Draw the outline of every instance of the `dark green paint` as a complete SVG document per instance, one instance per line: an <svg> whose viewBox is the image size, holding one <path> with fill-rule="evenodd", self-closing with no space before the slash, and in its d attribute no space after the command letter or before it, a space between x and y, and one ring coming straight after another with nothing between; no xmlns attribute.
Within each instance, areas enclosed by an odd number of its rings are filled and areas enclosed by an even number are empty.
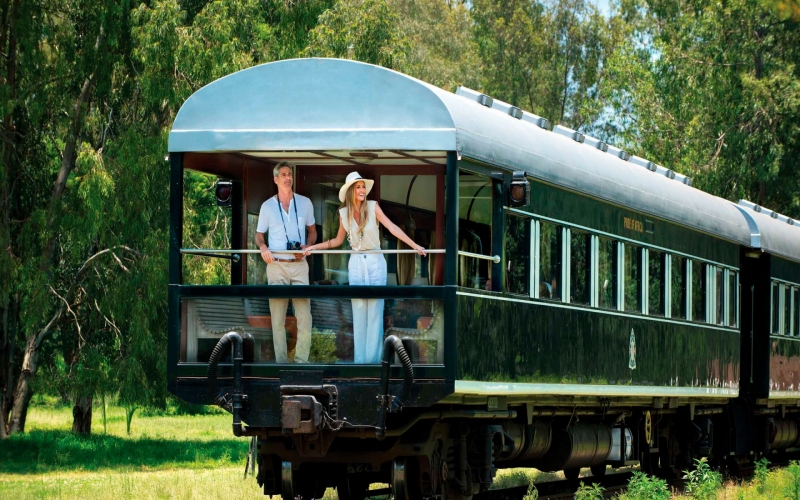
<svg viewBox="0 0 800 500"><path fill-rule="evenodd" d="M791 392L795 398L800 397L800 338L781 338L773 335L770 339L770 393L776 391L787 392Z"/></svg>
<svg viewBox="0 0 800 500"><path fill-rule="evenodd" d="M771 277L795 283L800 283L800 264L772 255L771 258Z"/></svg>
<svg viewBox="0 0 800 500"><path fill-rule="evenodd" d="M736 388L739 381L739 333L732 330L724 330L602 313L596 309L561 308L544 305L538 301L508 301L459 295L458 300L458 378L464 380L586 384L611 384L682 387ZM630 335L632 328L635 336L636 368L630 369Z"/></svg>
<svg viewBox="0 0 800 500"><path fill-rule="evenodd" d="M528 206L519 209L530 213L562 221L626 238L645 244L665 248L738 268L739 264L739 245L631 210L533 180L529 179L531 183L531 201ZM642 232L624 227L626 217L641 224Z"/></svg>

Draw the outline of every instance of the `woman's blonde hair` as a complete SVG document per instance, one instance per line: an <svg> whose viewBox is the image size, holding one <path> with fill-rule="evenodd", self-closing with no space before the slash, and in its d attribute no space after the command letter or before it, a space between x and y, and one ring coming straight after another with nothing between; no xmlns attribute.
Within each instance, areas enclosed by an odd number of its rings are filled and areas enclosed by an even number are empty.
<svg viewBox="0 0 800 500"><path fill-rule="evenodd" d="M340 209L346 207L347 209L348 221L346 221L349 227L350 219L354 219L356 200L356 195L355 191L356 185L360 182L365 184L363 180L356 181L348 188L345 196L345 200L340 207ZM360 234L367 222L368 212L368 204L366 198L359 209L359 221L357 230Z"/></svg>

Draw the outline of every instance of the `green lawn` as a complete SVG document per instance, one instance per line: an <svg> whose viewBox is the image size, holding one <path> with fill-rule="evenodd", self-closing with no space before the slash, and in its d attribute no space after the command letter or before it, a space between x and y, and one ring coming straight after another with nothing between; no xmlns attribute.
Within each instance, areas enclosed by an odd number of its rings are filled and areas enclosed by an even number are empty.
<svg viewBox="0 0 800 500"><path fill-rule="evenodd" d="M72 420L71 409L46 398L31 405L25 433L0 442L0 499L66 498L206 499L223 498L265 498L253 477L243 478L249 438L235 438L231 432L231 416L223 412L205 415L135 414L130 437L126 434L124 409L110 405L107 414L107 433L103 432L102 418L98 408L93 413L93 435L86 438L77 437L70 432ZM326 496L326 500L336 499L332 489Z"/></svg>
<svg viewBox="0 0 800 500"><path fill-rule="evenodd" d="M95 409L92 436L84 438L74 436L70 431L72 419L70 407L58 405L52 399L38 399L29 412L26 433L0 442L0 498L5 500L51 498L78 499L119 498L144 499L212 499L265 498L253 477L243 478L249 439L232 436L230 415L221 411L203 415L179 415L168 412L151 414L137 413L134 418L130 436L126 434L124 409L110 406L107 413L107 433L104 433L100 411ZM718 499L800 498L800 472L800 465L772 471L759 482L736 483L729 481L717 493ZM523 484L532 481L553 480L559 477L524 469L499 471L496 482L499 487ZM336 492L329 488L323 500L337 500Z"/></svg>

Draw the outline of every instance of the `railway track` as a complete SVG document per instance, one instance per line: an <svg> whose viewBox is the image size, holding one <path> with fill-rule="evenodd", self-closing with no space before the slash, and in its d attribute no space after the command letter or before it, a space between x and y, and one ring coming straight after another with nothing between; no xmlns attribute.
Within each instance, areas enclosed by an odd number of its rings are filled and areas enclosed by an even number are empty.
<svg viewBox="0 0 800 500"><path fill-rule="evenodd" d="M535 484L539 499L561 499L572 498L581 481L588 486L598 484L604 488L607 497L613 494L623 491L633 476L631 472L612 473L601 477L589 477L572 480L549 481ZM528 492L528 486L519 486L508 488L493 490L474 496L472 500L521 500Z"/></svg>

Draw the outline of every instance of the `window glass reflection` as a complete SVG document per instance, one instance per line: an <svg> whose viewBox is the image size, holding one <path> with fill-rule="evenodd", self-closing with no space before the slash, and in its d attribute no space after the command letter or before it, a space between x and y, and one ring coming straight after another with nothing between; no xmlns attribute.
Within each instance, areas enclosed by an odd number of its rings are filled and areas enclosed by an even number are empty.
<svg viewBox="0 0 800 500"><path fill-rule="evenodd" d="M729 303L729 312L728 325L734 327L738 326L738 299L737 301L738 293L738 273L729 269L728 273L729 277L727 298Z"/></svg>
<svg viewBox="0 0 800 500"><path fill-rule="evenodd" d="M794 298L794 336L800 336L800 288L795 286L793 290Z"/></svg>
<svg viewBox="0 0 800 500"><path fill-rule="evenodd" d="M588 233L575 230L570 230L570 303L590 305L591 278L590 273L591 238Z"/></svg>
<svg viewBox="0 0 800 500"><path fill-rule="evenodd" d="M600 237L599 242L599 306L603 308L613 309L617 309L617 243L611 239Z"/></svg>
<svg viewBox="0 0 800 500"><path fill-rule="evenodd" d="M772 308L771 333L776 334L780 334L780 286L777 282L772 282Z"/></svg>
<svg viewBox="0 0 800 500"><path fill-rule="evenodd" d="M641 312L641 290L642 276L641 253L641 247L633 245L626 244L624 248L624 307L625 311L634 312Z"/></svg>
<svg viewBox="0 0 800 500"><path fill-rule="evenodd" d="M509 293L529 295L530 251L530 230L531 224L529 219L513 215L507 213L505 231L505 254L506 262L504 266L506 271L506 286Z"/></svg>
<svg viewBox="0 0 800 500"><path fill-rule="evenodd" d="M560 287L562 258L562 230L561 226L545 222L540 222L539 274L539 297L544 299L561 301L561 291Z"/></svg>
<svg viewBox="0 0 800 500"><path fill-rule="evenodd" d="M725 325L725 319L724 315L725 297L724 270L715 266L714 270L715 272L715 299L716 319L716 323L720 325Z"/></svg>
<svg viewBox="0 0 800 500"><path fill-rule="evenodd" d="M692 303L692 320L698 322L706 322L706 264L695 261L691 261L692 269L691 297Z"/></svg>
<svg viewBox="0 0 800 500"><path fill-rule="evenodd" d="M685 258L678 256L671 256L671 317L681 319L687 319L687 274L688 262Z"/></svg>
<svg viewBox="0 0 800 500"><path fill-rule="evenodd" d="M491 244L492 228L491 224L492 202L492 181L487 177L465 172L459 172L459 250L478 254L487 255L491 253ZM491 268L490 261L464 256L459 256L459 264L458 285L464 287L482 289L491 289Z"/></svg>
<svg viewBox="0 0 800 500"><path fill-rule="evenodd" d="M648 313L652 315L665 316L665 283L664 279L665 265L665 253L651 250L648 253Z"/></svg>
<svg viewBox="0 0 800 500"><path fill-rule="evenodd" d="M791 324L791 288L787 285L783 285L784 295L784 321L783 334L788 335L792 332L790 330Z"/></svg>
<svg viewBox="0 0 800 500"><path fill-rule="evenodd" d="M275 363L276 348L269 299L261 297L214 297L182 300L181 362L207 362L216 343L226 332L235 331L252 337L254 345L251 363ZM444 353L444 324L443 301L420 299L385 299L383 318L384 336L395 335L402 339L413 362L419 364L442 364ZM312 326L311 330L309 363L339 364L354 363L353 309L359 299L311 298ZM289 362L295 362L295 351L299 342L297 320L291 304L284 323L285 339Z"/></svg>

